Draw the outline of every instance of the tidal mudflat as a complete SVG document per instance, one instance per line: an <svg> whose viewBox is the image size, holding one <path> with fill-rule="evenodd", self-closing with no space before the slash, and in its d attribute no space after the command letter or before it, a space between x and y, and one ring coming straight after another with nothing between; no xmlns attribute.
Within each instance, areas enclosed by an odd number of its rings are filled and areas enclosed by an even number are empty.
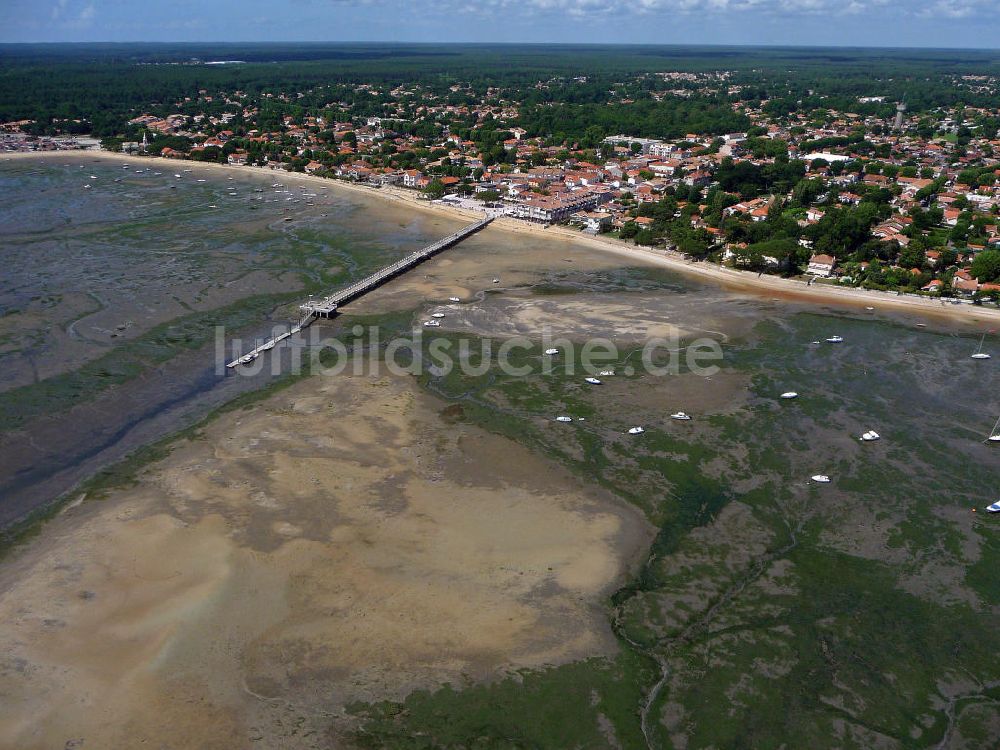
<svg viewBox="0 0 1000 750"><path fill-rule="evenodd" d="M391 210L368 197L303 186L273 174L223 174L204 166L67 153L0 162L0 239L5 267L0 294L0 525L7 524L42 506L105 464L115 461L142 445L188 425L211 408L261 384L247 379L224 379L215 373L215 325L251 341L276 326L298 320L296 304L311 292L327 289L374 269L453 229L459 222L407 209Z"/></svg>
<svg viewBox="0 0 1000 750"><path fill-rule="evenodd" d="M999 413L991 363L968 359L979 336L968 325L892 312L819 308L696 284L654 267L620 267L616 258L561 239L535 240L491 228L359 302L320 331L347 341L355 324L379 323L406 331L440 310L438 336L480 344L518 334L534 342L514 355L529 373L426 371L417 376L317 375L203 425L120 485L66 510L0 564L0 744L31 748L70 743L108 747L134 736L168 747L581 747L987 747L1000 734L999 531L981 507L991 501L1000 458L983 440ZM719 342L724 355L718 370L703 376L685 367L664 376L626 370L645 337L673 332L682 348L699 336ZM577 343L600 334L619 346L599 387L559 368L546 373L540 337L546 328ZM883 440L863 444L858 435L877 428Z"/></svg>

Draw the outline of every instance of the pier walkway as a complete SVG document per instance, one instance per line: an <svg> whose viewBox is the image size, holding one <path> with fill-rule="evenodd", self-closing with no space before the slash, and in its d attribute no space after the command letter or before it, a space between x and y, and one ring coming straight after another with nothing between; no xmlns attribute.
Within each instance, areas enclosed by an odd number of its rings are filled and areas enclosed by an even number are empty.
<svg viewBox="0 0 1000 750"><path fill-rule="evenodd" d="M362 296L380 286L387 281L411 269L438 253L460 242L485 227L492 221L494 217L488 217L467 226L448 236L387 266L359 281L320 300L310 301L299 306L304 315L298 325L227 363L227 367L232 368L240 364L248 364L263 352L274 348L276 344L297 333L310 324L317 317L328 318L332 317L340 305Z"/></svg>
<svg viewBox="0 0 1000 750"><path fill-rule="evenodd" d="M411 254L367 277L318 301L312 301L300 306L302 311L318 317L331 317L339 305L361 296L374 289L393 277L405 272L441 251L456 244L485 227L492 221L492 217L487 217L464 228L422 249Z"/></svg>

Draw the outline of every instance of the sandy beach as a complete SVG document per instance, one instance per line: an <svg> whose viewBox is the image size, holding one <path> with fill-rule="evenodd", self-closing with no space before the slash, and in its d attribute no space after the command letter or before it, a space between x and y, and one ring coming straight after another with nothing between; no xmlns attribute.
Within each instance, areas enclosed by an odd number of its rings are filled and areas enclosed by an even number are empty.
<svg viewBox="0 0 1000 750"><path fill-rule="evenodd" d="M1000 321L1000 310L959 302L853 288L844 288L822 283L808 284L805 279L776 277L731 269L707 262L695 262L671 250L644 248L612 238L590 235L559 225L549 227L504 217L494 221L493 227L506 231L567 239L629 259L650 263L693 277L719 284L730 290L761 296L849 307L871 307L914 312L972 323ZM257 174L281 174L284 179L322 185L337 190L349 191L405 204L418 209L457 219L477 220L483 214L420 199L414 191L391 186L376 188L303 173L275 172L257 167L224 165L204 162L183 161L185 168ZM36 158L56 154L78 159L96 158L143 163L168 161L155 157L139 157L100 151L69 151L63 152L5 154L2 159Z"/></svg>

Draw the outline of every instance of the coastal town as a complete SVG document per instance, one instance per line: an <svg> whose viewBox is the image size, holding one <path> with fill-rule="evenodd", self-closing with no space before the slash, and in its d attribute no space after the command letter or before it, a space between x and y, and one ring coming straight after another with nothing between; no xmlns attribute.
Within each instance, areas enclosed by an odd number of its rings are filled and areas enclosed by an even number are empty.
<svg viewBox="0 0 1000 750"><path fill-rule="evenodd" d="M985 0L942 0L947 9L819 0L415 3L380 0L135 6L62 0L17 6L0 49L0 562L0 749L561 750L1000 750L1000 397L1000 61ZM299 41L360 36L389 41ZM724 41L735 29L756 45Z"/></svg>
<svg viewBox="0 0 1000 750"><path fill-rule="evenodd" d="M813 282L979 302L1000 299L1000 137L997 133L999 110L968 106L941 107L910 114L906 104L877 95L855 97L854 107L788 112L768 100L743 100L730 72L686 73L668 71L643 78L646 100L660 104L728 93L733 99L728 116L713 118L706 130L668 139L607 132L597 123L575 138L545 129L544 108L506 97L503 90L454 83L445 94L419 85L390 87L366 83L346 101L321 88L294 94L199 90L198 95L135 113L122 127L121 136L103 138L101 148L127 153L298 172L374 186L412 190L427 200L546 226L559 224L760 274L806 277ZM31 119L0 124L0 153L94 147L98 142L67 135L36 135ZM972 96L997 93L995 77L966 75L951 84ZM616 106L636 105L625 85ZM533 84L538 91L567 83L549 80Z"/></svg>

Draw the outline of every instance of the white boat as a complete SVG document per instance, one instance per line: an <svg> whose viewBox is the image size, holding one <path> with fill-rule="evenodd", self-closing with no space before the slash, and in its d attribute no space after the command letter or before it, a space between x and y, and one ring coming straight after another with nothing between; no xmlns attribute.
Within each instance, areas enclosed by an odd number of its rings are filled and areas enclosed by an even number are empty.
<svg viewBox="0 0 1000 750"><path fill-rule="evenodd" d="M843 342L843 338L839 335L835 335L826 339L827 342L832 343L839 343Z"/></svg>
<svg viewBox="0 0 1000 750"><path fill-rule="evenodd" d="M829 476L821 474L811 476L812 481L819 483L830 483L831 480Z"/></svg>
<svg viewBox="0 0 1000 750"><path fill-rule="evenodd" d="M1000 428L1000 418L998 418L985 441L987 442L1000 443L1000 432L998 432L998 428Z"/></svg>
<svg viewBox="0 0 1000 750"><path fill-rule="evenodd" d="M798 393L794 391L789 391L781 394L779 398L788 400L790 399L794 399L798 397Z"/></svg>
<svg viewBox="0 0 1000 750"><path fill-rule="evenodd" d="M615 374L614 370L606 370L599 372L599 375L608 377L612 376L616 375Z"/></svg>
<svg viewBox="0 0 1000 750"><path fill-rule="evenodd" d="M676 420L683 421L688 421L692 418L684 412L680 411L670 415L671 418Z"/></svg>
<svg viewBox="0 0 1000 750"><path fill-rule="evenodd" d="M556 348L550 348L543 351L547 355L555 355L559 353L559 350Z"/></svg>
<svg viewBox="0 0 1000 750"><path fill-rule="evenodd" d="M628 434L641 434L645 431L643 427L639 426L635 426L628 430Z"/></svg>
<svg viewBox="0 0 1000 750"><path fill-rule="evenodd" d="M491 283L498 284L500 283L500 279L498 278L494 278Z"/></svg>
<svg viewBox="0 0 1000 750"><path fill-rule="evenodd" d="M445 314L440 312L435 312L437 313L432 313L431 317L433 318L440 319L445 317Z"/></svg>
<svg viewBox="0 0 1000 750"><path fill-rule="evenodd" d="M92 185L86 184L83 187L86 189L90 189Z"/></svg>
<svg viewBox="0 0 1000 750"><path fill-rule="evenodd" d="M182 175L178 174L174 174L174 177L178 179L181 179Z"/></svg>
<svg viewBox="0 0 1000 750"><path fill-rule="evenodd" d="M422 323L426 327L438 327L440 326L440 322L436 320L429 320Z"/></svg>
<svg viewBox="0 0 1000 750"><path fill-rule="evenodd" d="M873 311L875 308L871 306L866 306L866 308L865 309L869 311Z"/></svg>
<svg viewBox="0 0 1000 750"><path fill-rule="evenodd" d="M186 172L192 172L192 169L189 168L182 171Z"/></svg>
<svg viewBox="0 0 1000 750"><path fill-rule="evenodd" d="M449 301L453 303L457 303L461 301L459 297L456 297L452 296L454 297L449 297Z"/></svg>
<svg viewBox="0 0 1000 750"><path fill-rule="evenodd" d="M564 423L571 422L573 421L571 417L567 416L559 416L555 418L555 421Z"/></svg>
<svg viewBox="0 0 1000 750"><path fill-rule="evenodd" d="M869 430L862 434L860 440L867 442L880 440L880 435L873 430Z"/></svg>
<svg viewBox="0 0 1000 750"><path fill-rule="evenodd" d="M586 377L585 380L588 383L596 385L602 384L602 381L595 377Z"/></svg>
<svg viewBox="0 0 1000 750"><path fill-rule="evenodd" d="M199 178L195 181L200 182L206 182L206 180L202 178Z"/></svg>
<svg viewBox="0 0 1000 750"><path fill-rule="evenodd" d="M97 179L97 176L93 175L89 175L90 179L94 180Z"/></svg>
<svg viewBox="0 0 1000 750"><path fill-rule="evenodd" d="M987 512L992 513L996 513L1000 512L1000 501L998 501L993 503L986 508Z"/></svg>
<svg viewBox="0 0 1000 750"><path fill-rule="evenodd" d="M982 360L990 359L991 355L987 353L982 352L982 348L986 334L984 333L981 338L979 346L975 353L971 355L971 359Z"/></svg>

